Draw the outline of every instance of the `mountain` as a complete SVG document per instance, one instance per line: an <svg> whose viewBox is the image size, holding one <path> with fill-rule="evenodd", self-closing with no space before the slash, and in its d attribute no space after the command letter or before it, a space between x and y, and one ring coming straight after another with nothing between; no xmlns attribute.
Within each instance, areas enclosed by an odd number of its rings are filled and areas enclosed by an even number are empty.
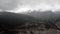
<svg viewBox="0 0 60 34"><path fill-rule="evenodd" d="M28 14L30 15L37 18L38 19L42 19L47 20L51 18L52 19L56 18L55 12L54 14L52 11L49 11L41 12L39 11L34 11Z"/></svg>
<svg viewBox="0 0 60 34"><path fill-rule="evenodd" d="M33 17L28 15L20 14L8 12L0 12L0 26L4 28L13 28L18 26L22 26L26 24L26 23L30 23L33 19Z"/></svg>

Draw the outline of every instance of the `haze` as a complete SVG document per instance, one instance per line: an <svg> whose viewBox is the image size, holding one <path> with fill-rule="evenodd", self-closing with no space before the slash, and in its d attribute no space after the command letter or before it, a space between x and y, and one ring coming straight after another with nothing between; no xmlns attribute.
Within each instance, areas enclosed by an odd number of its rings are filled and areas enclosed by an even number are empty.
<svg viewBox="0 0 60 34"><path fill-rule="evenodd" d="M10 11L11 9L11 12L17 12L17 13L21 12L25 12L29 10L40 10L38 9L43 10L50 10L54 11L60 9L60 3L59 5L60 1L60 0L0 0L0 9L5 10L9 10Z"/></svg>

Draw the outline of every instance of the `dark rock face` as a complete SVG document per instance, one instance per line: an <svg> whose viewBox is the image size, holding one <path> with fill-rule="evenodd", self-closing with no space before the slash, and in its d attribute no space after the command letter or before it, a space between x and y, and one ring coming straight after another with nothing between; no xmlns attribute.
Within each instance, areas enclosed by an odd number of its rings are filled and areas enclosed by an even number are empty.
<svg viewBox="0 0 60 34"><path fill-rule="evenodd" d="M36 23L36 22L38 22L37 20L36 21L35 20L33 20L33 17L29 16L29 15L24 15L24 14L16 14L16 13L11 13L11 12L0 12L0 31L3 32L2 34L5 34L6 33L6 34L18 34L19 33L19 31L16 31L17 27L21 28L21 29L25 29L26 28L29 29L30 27L31 29L33 28L34 29L38 28L39 26L41 26L41 23L40 24L39 23ZM44 26L42 28L45 26L46 28L52 28L53 27L53 28L57 28L59 30L59 28L55 24L49 21L49 22L43 23L43 25L42 26ZM24 27L21 28L21 26L24 26ZM9 30L13 30L13 31L9 31ZM37 25L35 25L35 22ZM26 25L28 23L28 25ZM24 25L26 25L25 27ZM15 29L14 31L13 29ZM36 28L33 27L36 27ZM39 21L40 22L40 20ZM34 21L32 22L32 21ZM31 23L33 23L31 24ZM28 25L30 25L28 26ZM32 28L31 27L32 27ZM31 33L32 33L32 32Z"/></svg>
<svg viewBox="0 0 60 34"><path fill-rule="evenodd" d="M26 15L22 14L18 14L7 12L1 12L0 15L0 24L4 24L10 26L8 25L12 25L15 26L20 25L20 26L25 24L26 22L31 21L31 18L33 17Z"/></svg>
<svg viewBox="0 0 60 34"><path fill-rule="evenodd" d="M13 29L16 29L18 25L19 26L22 26L26 24L26 22L31 22L32 18L31 16L26 15L22 14L18 14L9 12L0 12L0 31L9 32L7 34L11 33L9 34L15 33L17 33L13 31L13 33L11 30L11 32L7 30Z"/></svg>

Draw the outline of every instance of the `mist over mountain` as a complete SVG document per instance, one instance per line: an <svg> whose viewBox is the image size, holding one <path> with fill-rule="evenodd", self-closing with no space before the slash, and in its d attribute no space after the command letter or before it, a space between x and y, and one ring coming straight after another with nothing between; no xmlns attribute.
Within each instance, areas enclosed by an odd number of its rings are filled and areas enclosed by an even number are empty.
<svg viewBox="0 0 60 34"><path fill-rule="evenodd" d="M41 24L43 24L45 28L49 29L50 28L54 28L55 30L55 28L59 30L60 30L58 26L59 25L55 25L59 23L56 22L59 22L60 24L59 20L60 22L60 16L59 11L57 12L52 12L51 10L47 10L43 12L42 11L38 11L34 10L35 11L31 11L26 13L16 13L3 11L0 12L0 27L2 31L4 31L12 29L19 29L17 28L22 29L33 27L39 27L37 26L41 27Z"/></svg>
<svg viewBox="0 0 60 34"><path fill-rule="evenodd" d="M6 28L10 28L8 29L12 28L16 28L18 26L22 26L28 24L26 23L31 23L34 18L28 15L20 14L8 12L0 12L0 25L3 29L5 27Z"/></svg>
<svg viewBox="0 0 60 34"><path fill-rule="evenodd" d="M28 12L24 14L25 13L21 14L23 13L19 14L19 13L5 12L3 11L4 12L0 12L0 20L3 25L3 23L6 24L16 26L20 25L24 25L28 23L33 23L34 19L37 23L37 20L41 21L39 20L45 21L43 20L48 21L53 21L60 20L59 16L60 18L60 16L59 12L53 12L49 10L47 10L43 12L39 11L34 11Z"/></svg>
<svg viewBox="0 0 60 34"><path fill-rule="evenodd" d="M52 20L60 19L59 16L60 18L60 11L52 12L51 10L47 10L43 12L41 11L32 11L25 13L27 14L37 18L38 19L49 20L51 19Z"/></svg>
<svg viewBox="0 0 60 34"><path fill-rule="evenodd" d="M30 33L36 32L38 33L39 31L41 32L42 31L43 33L43 30L48 31L50 30L48 29L52 29L53 29L57 31L58 30L60 30L60 0L0 0L0 34L16 34L15 30L16 31L20 32L17 34L21 34L21 30L23 34L24 32L24 34L30 32L28 33L32 32ZM53 31L51 30L49 31ZM44 33L45 33L45 32L44 31ZM54 32L52 32L52 33L53 33ZM57 33L57 32L56 31L56 33ZM36 34L37 33L35 33L35 34ZM38 32L37 32L37 31L38 31Z"/></svg>

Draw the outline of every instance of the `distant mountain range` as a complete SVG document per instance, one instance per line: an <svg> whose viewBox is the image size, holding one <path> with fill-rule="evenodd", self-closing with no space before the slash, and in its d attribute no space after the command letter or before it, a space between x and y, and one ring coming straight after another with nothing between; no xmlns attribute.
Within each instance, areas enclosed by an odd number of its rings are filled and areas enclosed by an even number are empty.
<svg viewBox="0 0 60 34"><path fill-rule="evenodd" d="M59 12L55 11L57 12L47 11L42 12L38 11L33 11L30 13L26 13L28 14L39 19L60 19L60 10Z"/></svg>
<svg viewBox="0 0 60 34"><path fill-rule="evenodd" d="M13 28L17 26L19 26L28 25L26 26L30 25L39 24L38 21L40 22L40 20L43 20L48 22L48 26L50 24L51 26L52 23L56 23L53 21L57 21L60 20L60 12L56 12L48 11L42 12L36 11L32 11L32 12L24 14L21 14L9 12L0 12L0 24L1 26L9 28ZM47 23L46 22L46 24L47 24ZM5 26L3 26L3 25L4 25Z"/></svg>

